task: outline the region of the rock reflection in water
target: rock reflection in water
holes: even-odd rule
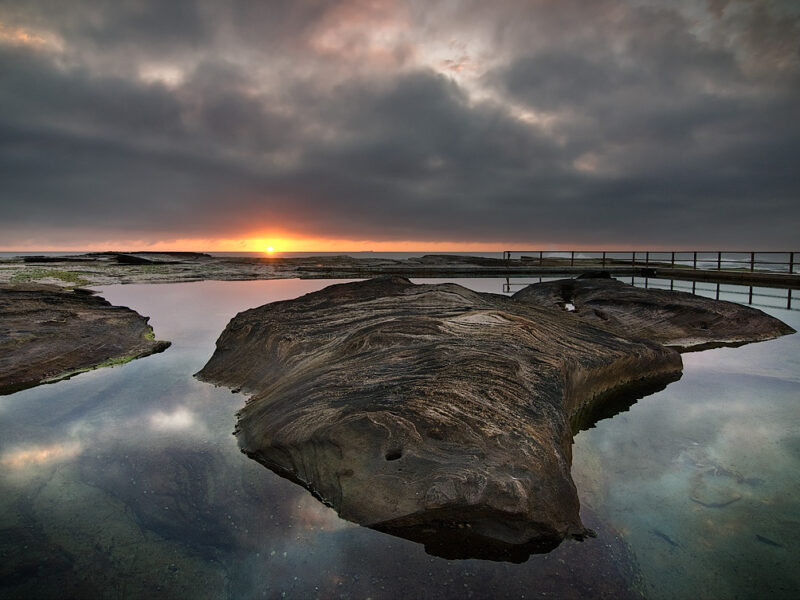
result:
[[[519,597],[533,590],[566,598],[635,598],[636,573],[627,546],[590,512],[582,514],[587,523],[601,532],[601,540],[564,544],[551,555],[532,558],[524,567],[473,560],[452,562],[427,556],[418,545],[346,523],[299,488],[263,470],[228,445],[151,435],[145,442],[107,440],[74,461],[40,472],[26,490],[3,489],[3,498],[16,500],[5,508],[1,547],[0,588],[3,598],[103,597],[117,592],[127,597],[206,598],[288,597],[301,598],[360,597]],[[16,523],[10,527],[7,519],[13,516]]]
[[[583,410],[574,415],[570,421],[573,435],[577,435],[581,431],[592,428],[600,421],[612,418],[617,415],[628,410],[641,399],[663,390],[670,384],[680,379],[683,373],[673,373],[658,378],[636,381],[616,390],[595,402],[586,406]]]
[[[523,565],[476,560],[451,561],[426,555],[420,545],[347,523],[303,491],[240,454],[230,430],[243,397],[193,381],[190,375],[203,365],[227,320],[242,309],[321,288],[331,282],[277,281],[265,282],[212,282],[158,286],[117,286],[101,291],[109,300],[147,314],[159,335],[175,342],[169,352],[126,365],[0,398],[0,458],[0,510],[0,597],[26,599],[120,597],[173,598],[533,598],[631,598],[642,588],[647,598],[728,597],[795,598],[799,584],[800,522],[800,431],[797,420],[799,335],[741,348],[685,355],[684,378],[575,437],[573,475],[581,495],[582,521],[599,534],[597,539],[565,543],[550,554],[532,556]],[[697,495],[727,488],[743,498],[722,508],[707,508],[689,497],[716,501],[716,497]],[[490,291],[501,285],[495,280],[473,282]]]
[[[774,372],[783,369],[780,357],[797,344],[790,337],[763,344],[684,357],[687,366],[683,378],[657,395],[643,400],[624,413],[576,436],[574,475],[584,505],[593,507],[616,528],[635,551],[646,584],[645,594],[654,598],[716,597],[748,597],[795,598],[800,585],[800,575],[793,567],[800,553],[798,509],[800,452],[792,452],[792,440],[798,440],[797,401],[800,391],[794,372],[786,371],[789,380],[715,371],[712,355],[725,368],[725,353],[744,353],[751,360],[751,373],[761,363]]]
[[[525,565],[474,560],[449,561],[427,555],[420,545],[347,523],[295,485],[272,474],[240,453],[231,432],[234,414],[244,398],[193,380],[226,320],[246,306],[281,297],[269,293],[277,286],[292,297],[321,282],[297,282],[294,290],[285,282],[208,283],[200,284],[106,288],[106,296],[152,315],[153,326],[175,343],[169,353],[5,397],[0,402],[0,474],[0,598],[127,597],[170,598],[265,598],[412,597],[443,598],[519,597],[545,593],[567,598],[636,598],[637,574],[628,548],[609,527],[588,511],[581,516],[601,537],[582,543],[565,543],[551,554],[531,557]],[[202,304],[211,295],[215,310]],[[185,307],[175,318],[175,305]]]

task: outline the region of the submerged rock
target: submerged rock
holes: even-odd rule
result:
[[[106,364],[117,364],[165,350],[171,343],[164,341],[156,341],[147,318],[126,307],[112,306],[109,302],[87,290],[68,290],[54,285],[26,284],[10,285],[0,285],[0,394],[6,394],[42,383],[54,381]]]
[[[623,335],[642,337],[683,351],[722,346],[737,346],[752,342],[766,340],[795,332],[792,328],[775,318],[759,310],[731,302],[715,300],[679,291],[639,288],[608,277],[580,277],[532,284],[514,294],[512,299],[522,302],[566,310],[587,321],[619,332]]]
[[[345,518],[370,527],[425,543],[429,552],[448,557],[474,557],[524,560],[531,552],[550,550],[567,537],[587,535],[579,516],[579,501],[571,476],[571,418],[612,390],[640,381],[676,377],[682,366],[678,353],[646,340],[634,341],[592,326],[566,312],[522,303],[500,295],[477,293],[455,284],[415,285],[405,279],[388,277],[330,287],[296,299],[266,305],[237,314],[218,339],[216,351],[197,377],[253,394],[238,418],[237,433],[242,450],[269,468],[303,486]]]

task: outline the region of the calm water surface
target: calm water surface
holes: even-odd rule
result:
[[[100,289],[105,298],[149,315],[158,337],[174,341],[165,353],[0,398],[0,598],[482,598],[603,597],[696,598],[795,598],[800,587],[800,543],[800,335],[733,349],[720,349],[684,355],[685,371],[681,380],[575,437],[573,474],[581,497],[584,521],[600,535],[583,543],[567,542],[548,555],[535,555],[522,565],[475,560],[449,561],[427,555],[420,545],[346,523],[300,488],[241,455],[230,432],[245,397],[192,379],[213,352],[215,340],[229,319],[243,309],[321,289],[333,281],[264,281],[112,286]],[[501,280],[458,280],[475,290],[500,292]],[[799,329],[799,312],[777,309],[766,310]]]

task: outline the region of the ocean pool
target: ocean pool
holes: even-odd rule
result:
[[[98,289],[111,303],[126,305],[149,317],[158,338],[174,342],[165,353],[0,398],[0,597],[5,598],[486,598],[598,597],[699,598],[795,598],[800,587],[800,542],[800,336],[794,335],[762,343],[684,354],[685,372],[680,380],[575,436],[573,471],[586,524],[598,531],[598,538],[563,544],[551,554],[531,556],[523,565],[476,560],[449,561],[427,555],[420,545],[347,523],[301,488],[277,476],[241,454],[231,433],[244,397],[200,382],[191,377],[211,356],[217,336],[236,312],[274,300],[288,299],[336,283],[331,280],[272,280],[111,286]],[[501,292],[504,279],[451,280],[481,291]],[[775,307],[764,310],[800,330],[800,313]]]

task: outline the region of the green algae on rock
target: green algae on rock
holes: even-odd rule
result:
[[[237,434],[243,451],[272,470],[300,484],[348,520],[424,543],[428,552],[450,558],[471,557],[521,561],[533,552],[551,550],[567,537],[581,538],[588,533],[580,520],[578,496],[570,474],[572,433],[569,420],[599,397],[636,381],[675,378],[683,366],[677,352],[646,340],[632,340],[591,325],[564,311],[525,304],[500,295],[477,293],[455,284],[415,285],[403,278],[384,277],[371,280],[332,286],[296,299],[269,304],[239,313],[218,338],[216,352],[197,376],[202,380],[242,390],[253,395],[239,415]]]
[[[147,318],[126,307],[115,306],[88,290],[70,290],[51,285],[34,284],[0,285],[0,394],[7,394],[43,383],[54,382],[91,369],[122,364],[134,359],[162,351],[169,347],[169,342],[156,340]]]

